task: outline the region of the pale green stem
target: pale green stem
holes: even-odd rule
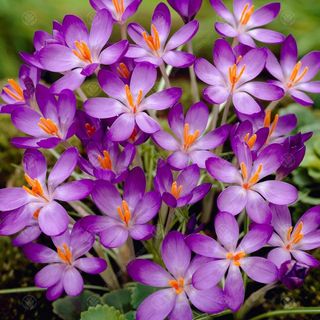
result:
[[[281,100],[276,100],[278,101],[274,101],[269,104],[266,109],[266,111],[273,111],[278,104]]]
[[[83,102],[84,102],[89,99],[87,97],[86,95],[81,88],[77,88],[79,89],[76,89],[76,92],[79,96],[82,101]]]
[[[271,311],[252,318],[250,320],[270,319],[277,317],[288,315],[297,315],[316,314],[320,314],[320,307],[303,307],[299,308],[287,309]]]
[[[165,227],[165,235],[169,233],[168,232],[171,230],[173,219],[174,221],[175,208],[170,208],[167,218],[167,221]]]
[[[171,88],[171,84],[164,64],[161,64],[160,66],[160,70],[163,78],[165,82],[165,85],[167,89],[170,88]]]
[[[127,27],[126,23],[122,23],[124,24],[120,24],[121,38],[123,40],[127,40]]]
[[[222,125],[226,124],[230,108],[232,100],[231,97],[229,97],[224,107],[224,110],[221,122],[221,126]]]
[[[191,90],[193,99],[193,103],[200,101],[200,98],[198,85],[194,68],[193,64],[192,66],[189,67],[190,80],[191,84]],[[193,51],[192,40],[187,43],[187,52],[193,55]]]

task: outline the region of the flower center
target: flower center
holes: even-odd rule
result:
[[[33,218],[36,220],[38,220],[40,214],[41,208],[37,209],[33,214]]]
[[[269,132],[268,137],[266,143],[270,140],[271,137],[275,130],[276,130],[279,119],[279,115],[277,113],[275,116],[273,122],[271,122],[271,110],[267,111],[264,120],[264,126],[265,128],[269,128]]]
[[[254,134],[250,136],[250,135],[251,134],[247,133],[244,138],[244,140],[250,149],[251,150],[254,146],[257,139],[257,135],[255,134]]]
[[[91,138],[95,133],[96,132],[96,128],[92,125],[90,123],[86,123],[85,125],[85,129],[88,136],[89,137]]]
[[[60,138],[61,138],[58,127],[55,122],[48,118],[46,119],[42,117],[41,117],[39,122],[38,125],[44,132],[50,135],[59,137]]]
[[[118,67],[117,66],[117,71],[120,76],[121,77],[128,80],[130,77],[131,73],[125,63],[120,63]]]
[[[119,215],[122,221],[128,226],[129,223],[131,219],[131,213],[128,204],[124,199],[122,202],[122,206],[119,206],[117,209]]]
[[[243,25],[247,25],[251,17],[254,12],[255,8],[253,4],[251,7],[249,3],[247,3],[244,8],[241,14],[240,20],[240,24]]]
[[[174,289],[177,295],[181,294],[184,290],[184,278],[182,278],[182,277],[177,280],[171,280],[168,282],[170,287],[171,286]]]
[[[263,166],[261,163],[258,167],[258,168],[254,174],[254,175],[251,176],[249,180],[248,179],[248,173],[247,168],[244,162],[243,161],[240,165],[242,176],[244,181],[247,181],[243,183],[242,187],[247,190],[249,189],[259,181],[259,178],[263,168]]]
[[[161,44],[159,34],[157,28],[152,23],[151,31],[152,29],[152,34],[150,35],[147,34],[147,32],[143,32],[142,35],[146,43],[151,50],[152,51],[157,54],[161,47]]]
[[[229,252],[227,253],[226,256],[227,259],[232,260],[234,265],[239,267],[241,265],[240,260],[246,256],[246,253],[244,251],[240,251],[240,252],[233,254],[235,253]]]
[[[25,100],[22,88],[21,87],[14,79],[8,79],[8,83],[10,87],[11,88],[5,87],[3,88],[4,92],[9,96],[15,100],[19,102],[21,102],[25,101]]]
[[[135,127],[129,139],[128,140],[133,143],[136,142],[139,132],[140,131],[136,128],[138,127]]]
[[[42,186],[38,179],[33,179],[27,174],[24,175],[26,181],[31,188],[25,187],[27,186],[22,186],[22,187],[26,192],[35,197],[40,197],[46,201],[49,202],[49,201],[45,194],[44,193]]]
[[[112,0],[113,5],[116,11],[117,15],[121,17],[123,14],[125,10],[124,4],[124,0]]]
[[[300,72],[301,70],[302,64],[300,60],[295,66],[293,69],[289,79],[288,84],[287,83],[288,88],[291,88],[300,82],[305,76],[308,73],[309,69],[308,67],[305,67],[302,72]]]
[[[104,150],[103,153],[103,158],[100,154],[98,157],[98,160],[102,169],[108,170],[112,170],[112,161],[110,155],[108,151]]]
[[[192,134],[189,133],[190,127],[188,123],[187,122],[184,126],[183,143],[183,148],[184,150],[188,150],[197,139],[200,135],[200,131],[198,130],[197,130]]]
[[[292,226],[288,229],[287,234],[287,242],[288,242],[285,248],[288,250],[291,250],[293,245],[297,244],[303,239],[304,235],[302,232],[303,224],[302,220],[298,225],[293,233],[292,234],[293,228]]]
[[[62,262],[66,263],[67,264],[71,265],[73,261],[73,258],[72,253],[69,247],[64,243],[62,246],[57,248],[57,253]]]
[[[171,189],[171,193],[177,200],[180,196],[183,188],[182,185],[178,185],[176,181],[172,183]]]
[[[233,66],[229,67],[229,80],[231,87],[232,92],[234,90],[236,85],[239,81],[243,75],[244,71],[245,73],[246,65],[243,65],[240,71],[239,72],[239,68],[238,63],[242,60],[242,56],[239,56],[236,63]]]
[[[137,108],[141,102],[143,97],[143,91],[141,90],[139,90],[138,96],[135,102],[131,91],[129,85],[125,85],[125,89],[127,101],[130,107],[135,114],[137,112]]]
[[[83,41],[75,41],[75,46],[77,49],[72,50],[73,54],[77,56],[79,59],[85,63],[93,63],[92,58],[91,52],[87,44]]]

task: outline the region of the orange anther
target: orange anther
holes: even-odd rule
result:
[[[130,209],[127,202],[124,199],[122,202],[122,206],[121,206],[117,208],[118,214],[123,222],[128,226],[129,223],[131,219],[131,214]]]
[[[236,266],[240,266],[241,265],[240,260],[246,256],[246,253],[244,251],[240,251],[236,253],[235,254],[231,252],[228,252],[226,255],[226,259],[231,260],[232,260],[234,265]]]
[[[38,125],[44,132],[50,135],[51,135],[55,136],[60,137],[59,134],[59,130],[55,122],[48,118],[48,119],[41,117],[39,122]]]
[[[238,75],[238,66],[239,65],[235,64],[231,67],[229,67],[229,81],[231,85],[233,91],[237,83],[238,83],[242,76],[245,71],[246,67],[246,65],[243,65]]]
[[[73,260],[73,258],[72,253],[70,249],[67,245],[68,244],[63,244],[62,247],[58,247],[57,249],[57,253],[62,262],[66,263],[70,265],[72,264]]]
[[[5,87],[3,89],[5,93],[13,99],[19,102],[21,102],[25,101],[23,91],[20,85],[13,79],[8,79],[8,83],[11,88]]]
[[[152,24],[151,28],[152,32],[152,35],[148,35],[147,32],[143,32],[142,35],[146,43],[151,50],[156,53],[161,47],[161,43],[159,33],[156,27]]]
[[[92,125],[90,123],[86,123],[85,126],[86,131],[87,135],[91,138],[95,133],[96,132],[96,128]]]
[[[47,197],[45,195],[42,187],[41,184],[38,179],[33,179],[27,174],[24,175],[26,181],[31,188],[31,189],[25,186],[22,187],[26,192],[35,197],[40,197],[47,201],[49,201]]]
[[[200,135],[200,131],[198,130],[197,130],[192,134],[189,133],[190,127],[188,123],[187,122],[184,126],[183,142],[183,146],[184,150],[188,150],[197,139]]]
[[[182,185],[179,186],[176,181],[172,183],[171,189],[171,193],[177,200],[180,196],[182,191],[183,186],[182,188]]]
[[[290,88],[299,83],[305,76],[308,72],[309,71],[309,67],[305,67],[303,71],[300,73],[302,65],[302,63],[300,60],[294,67],[290,76],[288,84],[287,83],[288,88]]]
[[[252,149],[254,146],[257,139],[257,135],[255,134],[253,134],[250,138],[250,135],[251,134],[247,133],[244,138],[244,140],[247,144],[250,149]]]
[[[117,71],[118,73],[122,78],[129,79],[131,74],[128,68],[125,63],[120,63],[118,67],[117,66]]]
[[[177,295],[181,294],[184,290],[184,277],[183,279],[182,277],[177,280],[171,280],[168,282],[169,286],[171,286],[175,291]]]
[[[87,44],[83,41],[75,41],[75,45],[77,49],[72,50],[73,54],[77,56],[80,60],[86,63],[93,63],[90,49]]]
[[[125,85],[125,91],[127,100],[129,105],[135,114],[137,112],[137,108],[141,102],[143,97],[143,93],[142,90],[139,90],[138,96],[135,102],[131,91],[129,85]]]
[[[241,14],[240,20],[240,24],[243,25],[247,25],[251,17],[254,12],[255,8],[253,5],[251,7],[250,4],[246,4]]]
[[[117,13],[118,14],[122,15],[124,13],[125,9],[124,4],[124,0],[112,0],[112,2]]]
[[[103,153],[103,157],[99,155],[98,158],[99,163],[102,169],[109,170],[113,169],[112,168],[112,161],[110,155],[108,151],[104,150]]]

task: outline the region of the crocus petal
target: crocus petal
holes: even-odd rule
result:
[[[136,318],[138,320],[144,320],[148,319],[157,320],[162,320],[166,318],[174,308],[176,300],[176,294],[171,288],[169,289],[160,290],[152,294],[145,299],[140,305],[137,311]]]
[[[280,181],[265,181],[254,185],[253,189],[261,194],[267,200],[272,203],[279,205],[286,205],[294,203],[298,198],[298,194],[297,189],[293,186],[287,183]]]
[[[163,59],[165,62],[167,64],[177,68],[185,68],[191,66],[194,62],[196,58],[195,57],[195,56],[189,53],[178,51],[170,51],[166,53],[165,53],[163,57]]]
[[[214,63],[218,70],[223,74],[228,74],[229,67],[236,63],[236,59],[235,55],[230,45],[226,40],[222,39],[218,39],[215,43],[214,45],[213,52],[213,57]]]
[[[174,133],[175,135],[181,139],[183,138],[184,121],[183,106],[179,103],[178,103],[170,109],[168,116],[168,122],[171,129]]]
[[[75,201],[86,198],[91,192],[93,188],[94,184],[94,181],[87,179],[82,179],[84,180],[80,180],[67,183],[60,186],[55,189],[54,195],[55,199],[63,201]]]
[[[69,222],[69,217],[66,210],[57,202],[53,201],[41,209],[38,220],[39,222],[39,226],[43,233],[49,236],[54,236],[58,235],[62,233],[67,229]]]
[[[173,279],[171,275],[160,266],[148,260],[141,259],[137,259],[132,261],[128,264],[127,269],[128,273],[133,280],[142,283],[142,284],[157,287],[167,287],[169,281]]]
[[[152,64],[148,63],[139,63],[134,69],[131,76],[130,87],[130,89],[133,95],[138,95],[140,90],[142,91],[144,96],[149,93],[149,92],[153,87],[156,81],[157,77],[157,73],[156,69]]]
[[[112,72],[104,69],[99,72],[98,76],[98,80],[101,87],[106,94],[111,97],[121,101],[125,101],[126,97],[125,92],[125,85],[123,81],[116,75]]]
[[[244,287],[242,276],[240,270],[240,268],[231,264],[226,280],[225,285],[224,291],[225,295],[225,299],[226,303],[230,309],[234,312],[238,310],[243,303],[244,299],[245,292]]]
[[[42,131],[38,125],[38,124],[40,120],[40,114],[33,110],[29,108],[18,108],[11,114],[13,125],[23,132],[32,136],[38,137],[45,136],[47,135]]]
[[[195,288],[199,290],[205,290],[213,287],[217,285],[218,283],[223,277],[230,263],[228,260],[224,259],[222,260],[216,260],[205,264],[199,268],[197,270],[194,274],[192,278],[192,283]]]
[[[53,301],[59,298],[62,294],[64,290],[63,286],[63,282],[64,281],[60,280],[53,286],[49,288],[48,289],[46,293],[46,297],[49,301]]]
[[[241,86],[241,90],[246,92],[255,97],[262,100],[272,101],[281,99],[284,95],[284,91],[280,88],[279,87],[269,83],[259,82],[252,81]]]
[[[275,131],[276,136],[286,135],[293,131],[296,128],[297,124],[297,120],[298,122],[296,115],[292,114],[288,114],[280,117],[279,116],[276,133]]]
[[[143,132],[150,134],[152,134],[160,130],[161,127],[160,126],[156,120],[155,120],[146,113],[144,112],[138,112],[135,117],[137,125]]]
[[[3,188],[5,189],[0,189],[0,211],[10,211],[18,208],[28,203],[30,200],[28,193],[21,188]]]
[[[227,9],[222,0],[210,0],[211,5],[214,9],[218,15],[231,24],[235,24],[235,20],[233,14]]]
[[[206,167],[211,176],[220,181],[226,183],[231,183],[240,184],[242,180],[239,171],[231,164],[227,161],[221,158],[215,157],[208,159],[206,163]]]
[[[136,240],[140,240],[142,241],[147,240],[153,237],[155,233],[156,229],[155,226],[154,226],[150,224],[135,224],[134,226],[130,228],[129,233],[132,238]]]
[[[194,204],[200,201],[201,200],[208,194],[210,190],[212,185],[209,183],[205,183],[195,187],[192,191],[192,198],[189,200],[189,204]]]
[[[123,113],[126,109],[124,105],[120,102],[114,99],[98,97],[99,98],[95,98],[89,99],[85,102],[84,107],[85,110],[87,114],[95,118],[103,119],[110,118],[118,116]]]
[[[301,60],[302,66],[301,65],[302,70],[306,67],[308,67],[308,71],[304,78],[303,79],[304,82],[307,82],[313,79],[318,73],[320,69],[320,51],[313,51],[304,56]]]
[[[24,155],[23,158],[23,163],[24,171],[33,179],[37,179],[42,182],[45,180],[47,171],[47,165],[46,160],[42,153],[40,151],[36,150],[27,150]]]
[[[100,240],[104,247],[109,248],[117,248],[121,246],[127,241],[128,237],[129,234],[127,229],[124,228],[126,227],[120,226],[113,226],[110,228],[105,230],[99,234],[100,236]]]
[[[62,25],[62,31],[64,35],[65,40],[68,46],[72,48],[74,45],[75,41],[84,41],[88,43],[89,34],[86,26],[82,20],[78,17],[73,15],[66,15],[64,19]]]
[[[143,224],[148,222],[154,217],[155,217],[159,210],[161,205],[161,197],[159,193],[157,192],[149,192],[145,194],[134,212],[135,222],[139,224]]]
[[[54,285],[61,279],[61,275],[62,275],[65,268],[65,265],[64,265],[60,263],[56,263],[54,264],[48,265],[43,268],[36,274],[35,279],[35,283],[37,287],[44,288],[48,288]]]
[[[100,258],[96,258],[92,257],[94,258],[82,258],[75,261],[74,266],[82,271],[83,271],[90,274],[98,274],[102,272],[107,268],[107,264],[106,261]]]
[[[197,165],[190,165],[180,173],[176,180],[178,185],[182,186],[182,190],[181,195],[183,196],[190,193],[197,186],[199,178],[200,178],[200,170]]]
[[[39,227],[36,225],[37,226],[28,227],[23,230],[12,240],[12,244],[19,247],[24,246],[29,243],[37,239],[41,234],[42,233]]]
[[[177,296],[176,301],[174,308],[170,314],[169,317],[170,320],[179,320],[182,318],[186,320],[192,320],[193,316],[192,310],[189,303],[187,296],[185,294],[181,294]]]
[[[269,50],[268,51],[268,55],[266,63],[266,68],[271,75],[282,82],[284,80],[284,76],[282,68],[275,55]]]
[[[252,220],[257,223],[268,224],[272,223],[271,222],[272,216],[271,211],[267,203],[260,194],[254,191],[249,190],[247,194],[247,202],[246,207],[247,213]]]
[[[314,231],[319,228],[320,222],[320,206],[315,206],[306,211],[300,219],[298,220],[297,225],[301,222],[303,222],[303,233],[306,234],[307,234]]]
[[[255,281],[262,283],[271,283],[277,280],[278,276],[278,272],[277,268],[272,262],[267,260],[267,259],[259,257],[247,257],[242,260],[241,265],[242,268],[246,273],[249,277]]]
[[[170,12],[168,8],[164,3],[160,3],[155,9],[155,10],[152,17],[152,23],[156,28],[159,34],[160,42],[161,43],[165,43],[167,39],[170,32],[171,24],[171,16]]]
[[[281,55],[280,60],[284,73],[286,77],[289,77],[294,67],[297,62],[298,56],[298,51],[297,44],[295,38],[291,35],[289,35],[285,40],[283,43],[281,50]]]
[[[311,82],[303,83],[296,85],[296,88],[302,91],[310,92],[311,93],[320,93],[320,81],[313,81]]]
[[[179,170],[185,169],[189,164],[190,161],[190,157],[185,152],[179,151],[175,151],[174,153],[169,156],[167,160],[169,165],[173,168]]]
[[[214,223],[216,233],[220,243],[224,246],[227,250],[232,251],[236,248],[239,237],[239,227],[237,222],[233,215],[230,214],[226,212],[220,212],[216,217]]]
[[[210,86],[203,91],[203,95],[205,99],[211,103],[216,104],[220,104],[225,103],[230,95],[230,93],[226,86]]]
[[[235,28],[228,24],[229,23],[216,22],[215,25],[215,30],[221,35],[226,37],[230,37],[233,38],[237,36],[237,32]]]
[[[191,106],[186,115],[185,119],[185,123],[188,123],[189,125],[190,132],[194,132],[199,129],[200,134],[204,131],[207,125],[207,123],[209,115],[209,111],[207,106],[202,102],[199,102]]]
[[[309,106],[313,105],[314,102],[313,101],[308,95],[301,91],[299,90],[293,89],[289,91],[289,94],[295,101],[303,106]]]
[[[148,53],[150,50],[145,41],[142,35],[142,34],[147,31],[140,25],[136,23],[130,23],[128,26],[127,31],[131,39],[140,47],[147,50],[144,52]],[[128,56],[127,54],[126,56]]]
[[[241,15],[246,5],[252,6],[252,0],[234,0],[233,3],[233,8],[234,14],[238,21],[239,19],[240,21]]]
[[[69,296],[76,296],[80,294],[82,292],[83,288],[83,279],[79,272],[74,268],[69,268],[65,270],[63,277],[63,285],[66,292]]]
[[[99,58],[101,63],[105,65],[110,65],[115,63],[119,61],[123,56],[126,52],[128,48],[129,43],[125,40],[123,40],[111,45],[102,51]]]
[[[287,206],[282,206],[271,204],[269,204],[272,214],[272,225],[277,233],[282,236],[282,235],[286,235],[287,232],[292,223],[291,220],[291,215],[289,210]]]
[[[185,25],[176,32],[167,43],[166,50],[169,51],[179,47],[180,46],[190,41],[194,36],[197,32],[199,28],[199,22],[195,20],[193,20]]]
[[[230,126],[228,125],[223,125],[216,129],[212,131],[211,131],[204,136],[199,139],[194,145],[195,148],[206,149],[214,149],[225,142],[229,135],[230,130]]]
[[[195,234],[188,236],[185,241],[191,250],[199,255],[211,258],[225,258],[226,254],[226,252],[217,241],[208,236],[199,234]]]
[[[253,252],[257,251],[263,247],[268,241],[270,238],[272,234],[273,228],[269,225],[263,225],[255,224],[250,230],[244,237],[239,245],[238,250],[242,250],[246,253],[249,254]]]
[[[202,58],[198,58],[200,59],[197,59],[194,66],[197,77],[204,82],[210,85],[215,85],[219,86],[219,87],[224,85],[224,81],[222,76],[220,72],[209,62]]]
[[[77,103],[76,98],[74,94],[71,90],[67,89],[60,92],[58,100],[57,107],[58,115],[60,119],[60,125],[63,131],[71,126],[74,121],[76,110]]]
[[[255,28],[258,27],[268,24],[274,20],[278,15],[280,11],[281,6],[280,3],[270,3],[256,10],[252,15],[250,21]]]
[[[30,260],[35,263],[51,263],[60,262],[60,260],[56,252],[46,246],[35,243],[30,243],[23,247],[23,252],[26,257]]]
[[[247,191],[243,188],[239,186],[231,186],[227,188],[219,195],[217,202],[218,207],[220,211],[223,211],[228,212],[234,215],[236,215],[242,211],[246,205],[248,196],[247,195]]]
[[[125,113],[125,114],[120,115],[117,119],[112,125],[109,132],[110,136],[111,141],[124,141],[128,139],[132,134],[134,130],[135,124],[135,119],[133,114],[129,113]]]
[[[181,233],[173,231],[168,234],[165,238],[162,244],[161,251],[162,257],[165,264],[168,270],[176,279],[184,275],[186,271],[189,266],[191,258],[191,252],[187,245],[185,244],[183,235]]]
[[[85,81],[86,77],[85,75],[81,74],[82,70],[81,68],[77,68],[77,69],[72,70],[65,73],[63,77],[62,77],[58,80],[54,82],[50,88],[50,91],[55,94],[59,94],[62,91],[66,89],[73,90],[80,88],[84,81]]]
[[[215,156],[214,155],[212,152],[203,150],[197,151],[196,150],[194,151],[189,152],[189,155],[193,163],[197,164],[199,167],[205,169],[206,167],[206,161],[211,158]]]
[[[245,92],[236,92],[233,96],[233,100],[234,106],[238,112],[249,115],[260,112],[261,111],[261,107],[259,105],[250,95]]]
[[[248,31],[248,32],[253,39],[254,37],[254,39],[264,43],[269,43],[274,44],[281,43],[284,41],[285,37],[284,35],[278,32],[271,30],[257,28],[257,29],[252,30]]]
[[[156,144],[157,144],[162,148],[166,150],[173,151],[178,150],[180,146],[177,140],[168,133],[162,130],[159,131],[155,133],[154,133],[152,137]]]
[[[307,253],[300,250],[292,250],[291,252],[295,259],[298,261],[311,267],[318,267],[320,266],[320,262],[315,258],[311,255]]]
[[[275,264],[279,269],[283,263],[287,261],[291,260],[291,256],[288,250],[286,250],[283,248],[276,248],[272,250],[271,250],[268,255],[268,260],[269,260]]]

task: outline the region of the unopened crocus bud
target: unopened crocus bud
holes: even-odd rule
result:
[[[304,280],[306,277],[310,268],[306,265],[292,260],[291,261],[287,261],[282,264],[279,271],[279,276],[280,280],[288,289],[292,290],[301,287],[303,284]]]
[[[179,14],[185,23],[189,22],[194,19],[196,15],[200,9],[202,4],[202,0],[168,0],[168,2],[173,9]]]

